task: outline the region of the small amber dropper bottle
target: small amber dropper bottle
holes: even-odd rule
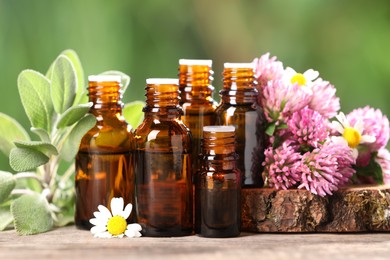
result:
[[[121,80],[120,76],[106,75],[108,76],[89,76],[89,84],[88,88],[89,96],[89,101],[94,103],[89,112],[96,117],[97,121],[96,125],[90,130],[85,135],[82,139],[76,159],[76,174],[75,178],[76,198],[76,203],[75,222],[77,227],[85,229],[90,229],[92,225],[89,223],[89,219],[93,218],[93,212],[97,211],[98,205],[103,205],[110,208],[109,203],[113,197],[123,197],[125,204],[130,203],[134,204],[134,176],[132,163],[133,159],[132,155],[134,151],[134,138],[130,128],[125,121],[122,115],[122,110],[123,104],[121,100],[122,94],[120,82]],[[128,220],[134,219],[134,213]]]

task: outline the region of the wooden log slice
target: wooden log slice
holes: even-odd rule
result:
[[[370,232],[374,231],[379,232],[390,232],[390,186],[365,186],[363,187],[353,187],[341,189],[331,196],[321,197],[313,194],[306,190],[281,190],[277,191],[269,188],[253,189],[242,189],[242,231],[253,232]]]

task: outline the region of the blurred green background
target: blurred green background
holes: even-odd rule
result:
[[[320,76],[334,84],[341,99],[342,110],[347,113],[354,108],[367,105],[381,109],[386,115],[390,113],[390,1],[384,0],[371,1],[361,0],[350,1],[336,0],[265,0],[261,1],[251,0],[147,0],[143,1],[129,0],[34,0],[0,0],[0,111],[14,117],[28,129],[29,125],[18,96],[16,80],[20,71],[29,68],[45,73],[51,63],[62,50],[70,48],[75,50],[79,55],[87,75],[113,69],[120,70],[130,75],[132,80],[124,98],[125,102],[143,98],[145,79],[149,77],[177,77],[178,59],[186,58],[213,59],[214,83],[218,91],[221,86],[221,73],[224,62],[249,62],[267,51],[276,56],[285,64],[300,72],[312,68],[320,72]],[[9,169],[7,159],[0,154],[0,169]]]

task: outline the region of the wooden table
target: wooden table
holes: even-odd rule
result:
[[[334,260],[385,259],[390,259],[390,233],[327,234],[298,234],[242,233],[240,237],[224,239],[213,239],[196,236],[169,238],[149,238],[145,237],[129,239],[96,239],[87,231],[77,230],[73,225],[42,234],[30,236],[18,236],[15,231],[0,232],[0,260],[17,259],[124,259],[169,259],[173,260],[184,259],[188,260],[193,259],[201,260],[208,259],[260,259],[264,260],[283,259],[299,259],[312,260],[330,259]]]

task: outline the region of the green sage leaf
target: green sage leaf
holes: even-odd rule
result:
[[[99,74],[102,75],[117,75],[121,76],[121,83],[122,87],[121,87],[123,92],[125,92],[130,83],[130,77],[126,74],[120,71],[112,70],[108,71],[106,71],[102,73]]]
[[[82,99],[87,98],[85,90],[85,80],[84,71],[80,60],[77,54],[74,50],[68,49],[63,51],[61,54],[64,55],[70,59],[72,63],[76,73],[77,77],[77,81],[76,96],[74,104],[79,104],[81,100]],[[85,101],[86,102],[81,102],[83,103],[87,102]]]
[[[67,161],[72,161],[74,158],[79,148],[80,143],[82,138],[91,128],[95,126],[96,122],[96,118],[92,115],[88,114],[78,122],[72,129],[69,135],[67,140],[64,144],[61,154],[62,157]]]
[[[0,151],[6,155],[8,157],[11,150],[11,149],[15,147],[14,143],[12,142],[19,140],[23,140],[27,141],[31,139],[25,130],[16,120],[9,116],[0,112]]]
[[[6,200],[9,196],[14,188],[15,188],[16,182],[15,178],[12,174],[8,172],[0,171],[0,204]]]
[[[35,150],[44,154],[48,157],[52,156],[53,155],[58,155],[58,152],[55,146],[50,143],[38,141],[17,141],[19,142],[15,142],[16,147],[21,148],[27,148]]]
[[[375,160],[375,156],[372,156],[370,161],[368,165],[364,167],[356,167],[356,174],[357,176],[372,177],[375,181],[376,183],[380,185],[384,184],[383,179],[383,172],[381,167],[379,163]]]
[[[142,122],[144,117],[144,112],[143,114],[142,109],[145,105],[145,103],[141,101],[135,101],[133,102],[127,103],[124,107],[123,111],[123,115],[125,119],[134,129],[138,127],[138,125]]]
[[[32,170],[48,162],[49,161],[49,157],[45,155],[45,154],[39,151],[29,148],[13,148],[11,151],[9,159],[10,165],[14,170],[20,172]]]
[[[31,70],[24,70],[19,74],[18,79],[18,88],[21,100],[25,111],[29,119],[32,126],[36,128],[42,128],[50,132],[51,130],[51,123],[53,112],[53,105],[51,100],[50,91],[50,81],[43,75],[38,72]]]
[[[60,55],[54,63],[53,69],[51,75],[51,96],[55,111],[60,114],[67,110],[73,104],[75,97],[77,86],[77,77],[75,69],[70,59],[64,55]]]
[[[14,220],[15,228],[19,235],[28,235],[40,233],[45,232],[53,228],[53,221],[49,207],[48,201],[37,193],[33,194],[27,194],[20,197],[14,201],[11,205],[11,212],[13,216]]]
[[[45,142],[50,143],[50,137],[48,133],[45,129],[40,128],[36,128],[32,127],[31,126],[30,131],[34,133],[39,137],[40,137],[41,141]]]
[[[73,125],[75,123],[85,116],[88,112],[90,108],[93,104],[92,102],[88,102],[90,103],[76,105],[71,107],[67,110],[64,113],[59,120],[58,125],[57,123],[57,128],[62,128]]]
[[[13,217],[10,211],[10,207],[8,206],[4,207],[0,207],[0,231],[6,230],[5,229],[9,226],[10,226],[13,221]]]

